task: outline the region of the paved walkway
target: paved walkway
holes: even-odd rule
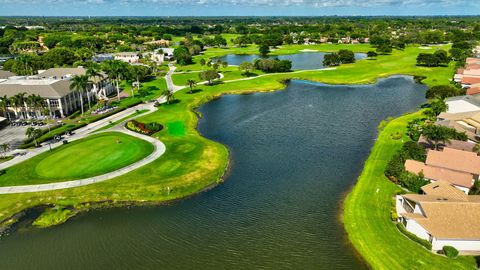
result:
[[[169,70],[167,73],[165,77],[167,85],[168,90],[173,91],[171,92],[176,92],[186,87],[184,86],[178,86],[173,83],[172,76],[174,73],[176,69],[176,66],[171,62],[167,65],[169,66]]]
[[[164,153],[166,149],[164,144],[158,140],[149,136],[139,134],[128,130],[124,128],[123,125],[119,125],[111,130],[103,131],[104,132],[116,131],[124,133],[149,142],[154,145],[154,152],[145,158],[137,162],[112,172],[97,176],[83,179],[63,182],[44,184],[20,186],[0,187],[0,194],[8,194],[34,192],[47,191],[69,188],[78,187],[101,182],[120,176],[132,171],[152,162],[160,157]]]

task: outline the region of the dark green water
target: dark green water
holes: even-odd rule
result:
[[[355,254],[348,242],[338,216],[343,197],[356,180],[375,140],[377,123],[388,116],[395,116],[418,107],[424,100],[425,87],[406,77],[393,77],[368,86],[332,86],[293,80],[284,91],[246,95],[228,95],[199,108],[204,116],[198,129],[208,137],[228,145],[231,151],[232,167],[225,183],[212,190],[170,206],[160,207],[103,210],[82,215],[61,226],[47,229],[22,229],[0,239],[0,269],[361,269],[365,267]]]
[[[303,53],[292,54],[286,55],[270,56],[269,58],[278,58],[281,60],[288,60],[292,61],[292,70],[305,70],[318,69],[323,68],[323,60],[326,53],[322,52],[305,52]],[[229,54],[219,58],[223,61],[227,61],[230,65],[239,65],[243,62],[252,62],[261,57],[259,55],[251,54]],[[359,60],[367,58],[367,55],[364,53],[355,53],[355,59]]]

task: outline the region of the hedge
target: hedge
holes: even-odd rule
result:
[[[420,238],[414,234],[408,231],[403,224],[398,222],[396,225],[399,231],[401,232],[410,239],[414,241],[423,246],[429,250],[433,249],[432,248],[432,244],[428,241]]]

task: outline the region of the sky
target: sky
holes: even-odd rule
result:
[[[356,15],[370,16],[393,15],[405,16],[410,15],[480,15],[480,0],[0,0],[0,16],[279,16],[318,16],[337,15],[341,16]]]

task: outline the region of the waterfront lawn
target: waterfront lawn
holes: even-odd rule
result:
[[[394,195],[401,190],[384,176],[384,169],[391,158],[401,147],[404,141],[409,140],[405,134],[402,140],[393,140],[391,134],[397,133],[406,134],[406,124],[413,119],[420,117],[421,111],[413,114],[406,115],[392,121],[381,131],[361,174],[354,188],[345,201],[343,220],[350,239],[355,247],[372,268],[377,269],[476,269],[474,257],[459,257],[455,260],[434,254],[400,233],[390,218],[390,212]]]
[[[61,146],[32,158],[12,167],[6,169],[6,173],[0,176],[0,186],[5,186],[38,184],[80,179],[103,174],[116,170],[138,161],[152,153],[154,149],[153,145],[148,142],[122,133],[114,132],[98,134]]]

